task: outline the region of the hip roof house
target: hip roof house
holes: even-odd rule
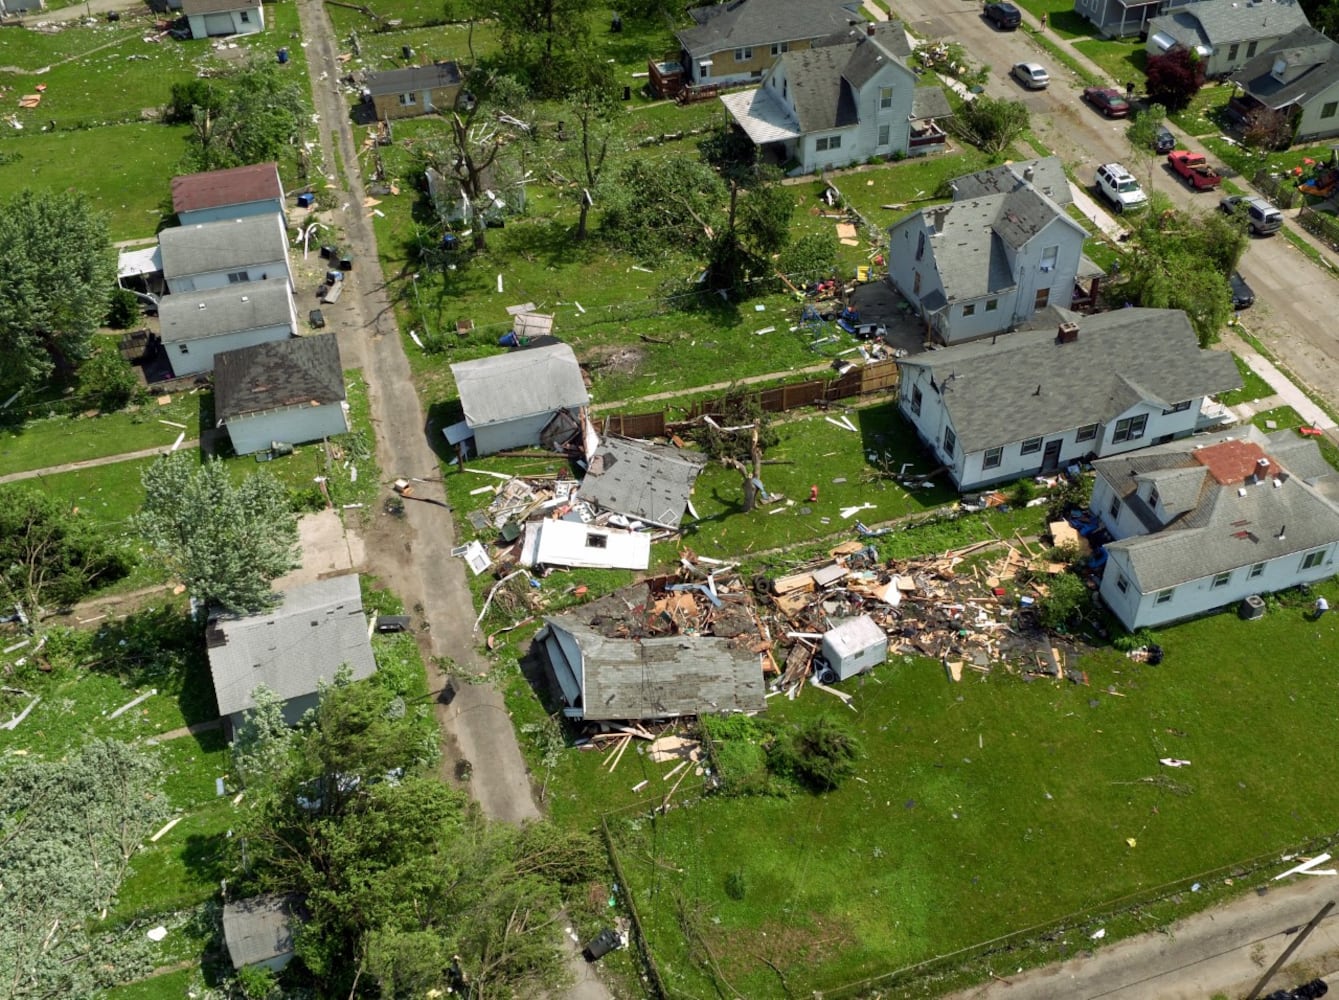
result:
[[[192,292],[263,280],[282,282],[291,290],[293,286],[284,218],[277,214],[267,214],[167,228],[158,233],[164,277],[170,293]]]
[[[1334,576],[1339,537],[1339,477],[1322,456],[1316,443],[1285,430],[1269,436],[1249,425],[1238,432],[1180,442],[1098,461],[1090,508],[1116,540],[1108,543],[1100,590],[1102,598],[1128,630],[1155,626],[1237,603],[1248,596],[1272,592]]]
[[[503,450],[568,439],[581,427],[581,412],[590,402],[579,365],[569,345],[558,343],[451,365],[469,430],[474,436],[476,454],[487,455]]]
[[[271,162],[177,176],[171,182],[173,208],[181,225],[230,220],[253,215],[284,214],[284,194],[276,163]]]
[[[264,26],[264,12],[261,0],[182,0],[181,8],[189,23],[192,38],[201,39],[209,37],[262,32]]]
[[[176,377],[213,371],[215,356],[223,352],[289,338],[296,333],[297,323],[292,298],[282,282],[249,282],[245,284],[199,292],[164,296],[159,305],[161,339]]]
[[[1227,353],[1201,350],[1186,315],[1180,310],[1129,308],[1068,320],[1056,330],[1038,329],[911,356],[901,361],[898,407],[938,462],[943,462],[957,488],[964,491],[1025,476],[1050,473],[1088,456],[1108,456],[1187,436],[1207,424],[1200,412],[1208,396],[1240,387],[1242,378]]]
[[[225,427],[237,454],[248,454],[269,449],[276,443],[297,444],[346,433],[349,429],[343,372],[335,334],[326,334],[269,342],[222,353],[215,357],[215,407],[218,426]]]

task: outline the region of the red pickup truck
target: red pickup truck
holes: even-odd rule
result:
[[[1173,170],[1183,178],[1189,186],[1196,190],[1207,190],[1220,186],[1222,177],[1215,168],[1208,164],[1206,157],[1202,154],[1186,150],[1176,150],[1168,154],[1167,159]]]

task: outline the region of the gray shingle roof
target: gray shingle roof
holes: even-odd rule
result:
[[[1218,47],[1235,42],[1246,42],[1257,39],[1279,37],[1310,23],[1297,0],[1269,0],[1257,3],[1246,0],[1200,0],[1149,20],[1149,33],[1162,31],[1186,45],[1205,44]]]
[[[913,50],[902,21],[890,20],[881,22],[864,22],[846,29],[836,31],[811,43],[815,47],[848,44],[853,43],[865,37],[875,37],[885,49],[900,59],[905,59],[911,55]]]
[[[170,281],[176,277],[282,262],[286,259],[286,237],[282,218],[277,213],[247,217],[233,221],[222,221],[167,228],[159,233],[164,276]],[[270,276],[276,279],[281,275],[277,273]]]
[[[166,344],[198,340],[229,333],[286,325],[291,327],[292,315],[289,292],[286,283],[277,281],[253,282],[200,292],[165,295],[159,303],[159,315],[162,341]]]
[[[926,256],[938,271],[947,301],[977,298],[984,295],[999,293],[1014,287],[1015,282],[1004,242],[995,231],[995,224],[1005,206],[1007,195],[993,195],[982,198],[954,202],[950,205],[926,209],[921,212],[923,224],[932,235],[928,239],[931,247]],[[935,232],[935,217],[941,220],[939,232]],[[921,301],[929,308],[928,297]]]
[[[1268,437],[1250,425],[1233,433],[1172,443],[1094,462],[1096,471],[1146,524],[1157,523],[1156,516],[1136,493],[1139,477],[1179,469],[1203,468],[1194,457],[1196,450],[1236,438],[1258,446],[1284,470],[1278,489],[1267,479],[1255,484],[1220,483],[1210,474],[1203,474],[1195,505],[1159,530],[1108,543],[1108,549],[1126,554],[1136,588],[1146,594],[1294,553],[1299,555],[1339,539],[1339,506],[1287,463],[1311,469],[1324,462],[1314,441],[1297,441],[1289,431]]]
[[[1239,387],[1242,379],[1227,352],[1202,351],[1184,313],[1178,310],[1130,308],[1079,318],[1080,331],[1076,342],[1059,344],[1054,330],[1026,331],[917,355],[900,362],[904,367],[927,369],[942,388],[944,403],[962,448],[970,454],[1035,436],[1053,434],[1088,424],[1108,422],[1142,399],[1158,400],[1170,405]]]
[[[288,590],[281,605],[268,613],[237,618],[225,618],[212,622],[207,632],[208,653],[220,714],[224,716],[254,707],[252,692],[262,684],[286,700],[314,693],[320,680],[332,681],[340,665],[348,664],[355,680],[369,676],[376,670],[356,573],[330,578]]]
[[[367,74],[364,86],[374,96],[405,93],[413,91],[442,89],[462,84],[462,76],[458,66],[454,61],[443,61],[424,66],[415,66]]]
[[[708,457],[700,453],[607,435],[602,440],[578,492],[580,497],[604,509],[670,528],[677,528],[682,520],[693,485]]]
[[[943,119],[953,117],[953,111],[942,88],[931,85],[917,86],[913,93],[913,104],[910,118],[914,121],[923,121],[927,119]]]
[[[734,0],[730,3],[693,8],[689,12],[696,25],[676,32],[683,48],[695,59],[728,49],[767,46],[776,43],[820,38],[833,32],[849,30],[851,21],[861,21],[857,4],[849,0]]]
[[[292,897],[270,895],[229,902],[223,906],[222,923],[229,956],[235,970],[290,954],[293,950],[293,937],[292,928],[294,907]]]
[[[1068,180],[1058,157],[1051,156],[1033,160],[1012,162],[955,178],[951,182],[955,201],[1009,192],[1026,183],[1060,207],[1073,202]],[[1033,174],[1028,177],[1029,169]]]
[[[854,125],[858,119],[853,93],[842,75],[851,53],[848,46],[834,46],[788,52],[781,56],[790,90],[790,97],[802,131],[808,132]]]
[[[215,416],[222,424],[233,418],[296,406],[323,405],[345,401],[346,395],[340,358],[335,334],[320,334],[261,344],[215,355]]]
[[[1297,29],[1281,39],[1277,45],[1256,56],[1230,78],[1252,97],[1271,108],[1278,109],[1321,95],[1339,80],[1339,46],[1308,25]],[[1290,69],[1282,82],[1272,72],[1276,61],[1282,58]]]
[[[610,639],[568,615],[545,617],[549,626],[567,631],[581,648],[584,683],[582,702],[584,718],[592,720],[661,718],[734,711],[762,711],[765,707],[764,680],[759,655],[748,648],[757,637],[743,636],[737,639],[683,635],[641,639]]]
[[[261,0],[183,0],[182,13],[188,16],[192,15],[253,9],[261,8]]]
[[[579,366],[570,345],[555,344],[450,365],[456,381],[466,421],[472,428],[570,408],[586,406],[589,402]]]

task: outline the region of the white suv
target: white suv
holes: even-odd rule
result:
[[[1147,196],[1133,176],[1125,167],[1118,163],[1108,163],[1099,167],[1096,173],[1096,185],[1099,190],[1112,204],[1117,212],[1121,212],[1141,208],[1147,203]]]

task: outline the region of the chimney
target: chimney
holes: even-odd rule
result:
[[[932,214],[934,232],[939,233],[943,231],[946,218],[949,210],[948,206],[940,206],[933,209]]]
[[[1034,178],[1034,168],[1031,164],[1025,167],[1023,174],[1024,181],[1031,182]]]
[[[868,37],[874,37],[876,33],[876,28],[875,24],[871,22],[867,24],[866,29],[866,33]]]
[[[1077,341],[1079,332],[1079,325],[1073,322],[1065,322],[1060,324],[1057,335],[1056,342],[1060,344],[1072,343]]]

